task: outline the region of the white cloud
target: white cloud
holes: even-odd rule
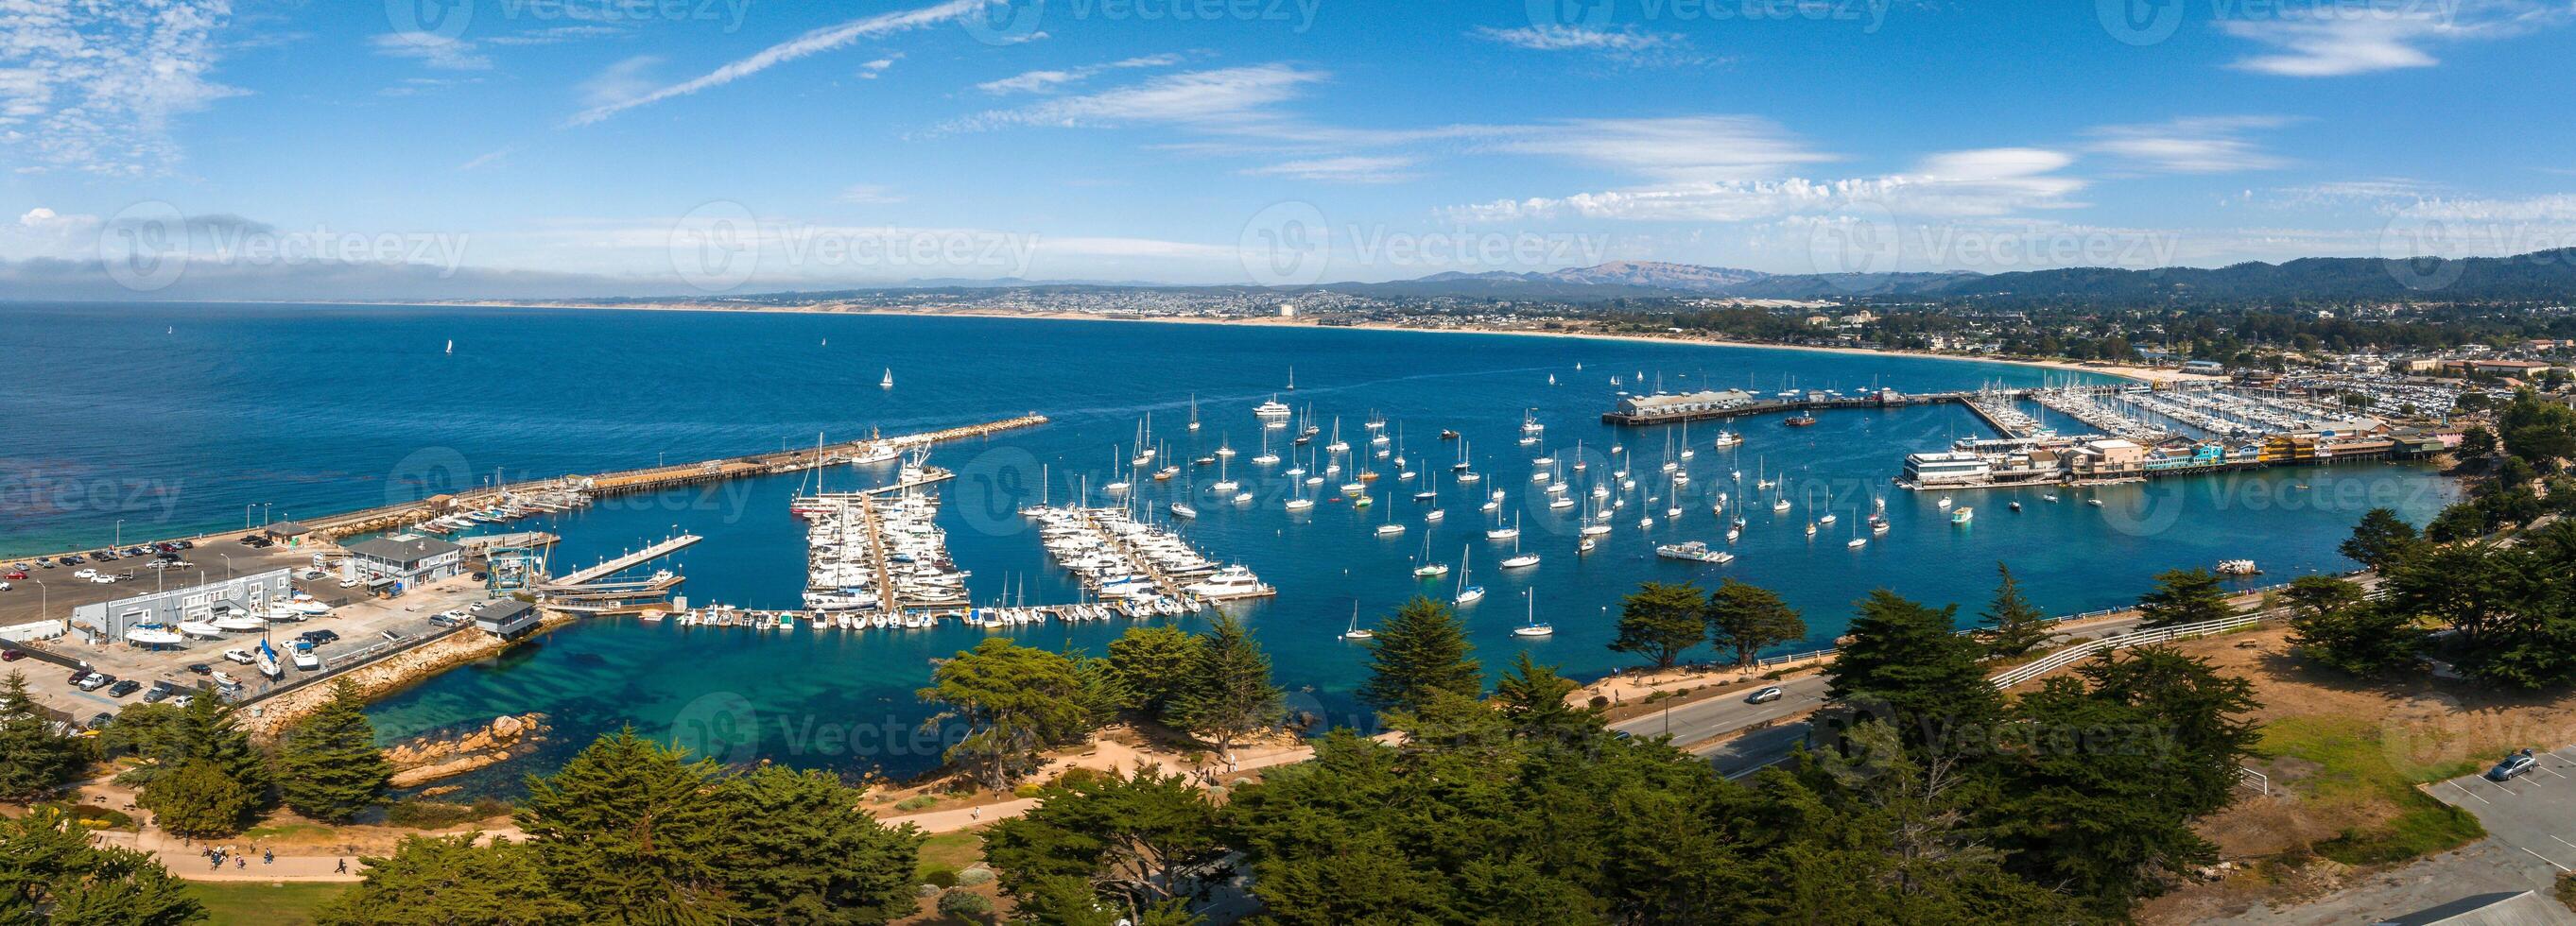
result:
[[[653,91],[659,84],[649,73],[662,60],[656,56],[640,55],[627,58],[612,64],[578,85],[585,107],[608,107],[637,99]]]
[[[1324,80],[1325,73],[1283,64],[1259,65],[1164,75],[1133,85],[1091,94],[1058,98],[1015,109],[988,111],[943,125],[944,131],[974,131],[1012,126],[1096,127],[1134,123],[1180,124],[1215,130],[1256,131],[1283,121],[1271,108],[1297,96],[1305,85]]]
[[[1408,169],[1416,163],[1415,158],[1403,156],[1359,156],[1355,155],[1293,161],[1245,169],[1239,172],[1250,176],[1278,176],[1310,181],[1369,184],[1400,182],[1414,178]]]
[[[1453,219],[1480,222],[1541,221],[1569,217],[1601,220],[1739,222],[1823,213],[1865,204],[1908,216],[1951,217],[1992,217],[2029,209],[2055,209],[2080,205],[2067,199],[2085,186],[2084,180],[2058,173],[2073,163],[2071,155],[2046,149],[2000,148],[1941,153],[1923,159],[1909,173],[1839,179],[1792,177],[1764,179],[1708,179],[1552,197],[1494,201],[1445,210]]]
[[[71,168],[98,174],[131,175],[165,172],[180,156],[168,133],[171,120],[242,91],[209,80],[220,50],[213,37],[230,16],[225,0],[164,0],[154,3],[72,3],[37,0],[0,0],[0,145],[26,152],[24,172]]]
[[[428,32],[396,32],[374,36],[370,41],[378,54],[416,60],[431,68],[443,70],[489,70],[492,66],[491,60],[480,52],[472,41]]]
[[[456,167],[459,172],[468,172],[503,163],[514,151],[514,147],[505,147],[482,154]]]
[[[592,125],[627,110],[723,85],[784,63],[840,48],[860,40],[956,20],[982,9],[991,0],[951,0],[933,6],[871,16],[817,29],[722,66],[706,74],[613,103],[590,107],[569,120],[569,125]]]
[[[899,52],[883,58],[876,59],[863,63],[856,75],[862,79],[876,79],[903,57]]]
[[[2186,117],[2163,123],[2103,126],[2085,133],[2095,139],[2085,149],[2119,158],[2135,169],[2163,173],[2217,173],[2286,167],[2291,161],[2266,152],[2243,136],[2246,132],[2281,127],[2292,120],[2275,116]]]
[[[2335,77],[2438,65],[2439,61],[2427,47],[2440,43],[2508,37],[2564,23],[2572,14],[2569,5],[2551,0],[2449,0],[2419,3],[2327,3],[2278,7],[2274,18],[2221,21],[2220,28],[2229,35],[2270,46],[2276,51],[2243,57],[2228,65],[2237,69],[2288,77]]]
[[[1069,69],[1028,71],[1009,77],[977,84],[975,88],[989,94],[1031,93],[1052,91],[1062,86],[1082,81],[1101,73],[1119,69],[1165,67],[1177,64],[1183,59],[1177,54],[1158,54]]]
[[[894,194],[885,186],[873,184],[854,184],[843,189],[838,198],[841,202],[853,204],[881,204],[901,202],[905,198]]]
[[[1610,30],[1548,24],[1506,29],[1479,27],[1469,33],[1477,38],[1533,51],[1591,53],[1620,63],[1641,66],[1672,66],[1709,63],[1716,60],[1693,52],[1689,36],[1677,33],[1652,33],[1631,29]]]

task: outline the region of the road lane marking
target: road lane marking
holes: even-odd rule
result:
[[[2571,869],[2525,847],[2515,846],[2523,851],[2557,868],[2564,873],[2576,873],[2576,869]]]
[[[2464,795],[2478,800],[2482,803],[2487,803],[2491,804],[2492,802],[2478,795],[2461,785],[2455,780],[2447,782]]]

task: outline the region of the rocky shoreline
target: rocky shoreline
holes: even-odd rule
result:
[[[531,713],[520,715],[503,715],[462,735],[424,737],[396,745],[383,751],[395,770],[389,784],[396,789],[409,788],[501,763],[543,741],[548,728],[544,713]]]

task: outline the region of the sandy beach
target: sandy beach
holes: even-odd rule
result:
[[[1730,347],[1837,354],[1915,357],[1928,359],[2005,364],[2102,375],[2155,384],[2220,379],[2151,366],[1870,348],[1779,344],[1684,334],[1619,333],[1587,330],[1549,330],[1483,325],[1417,326],[1372,322],[1359,322],[1335,329],[1501,335]],[[537,309],[626,310],[733,313],[765,313],[1030,319],[1223,326],[1319,327],[1314,318],[1261,316],[1239,318],[1123,317],[1065,311],[1008,311],[973,308],[882,308],[830,303],[796,306],[741,305],[695,302],[616,304],[477,301],[438,304]]]

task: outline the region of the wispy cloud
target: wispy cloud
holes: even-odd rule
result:
[[[74,3],[9,0],[0,3],[0,144],[27,152],[22,173],[68,168],[113,176],[164,172],[180,155],[168,132],[172,119],[243,91],[209,80],[220,52],[214,36],[228,20],[229,4],[223,0],[166,0],[156,3]]]
[[[876,79],[893,66],[904,55],[897,53],[888,56],[863,63],[858,70],[856,74],[859,78],[871,80]]]
[[[2106,126],[2088,130],[2088,151],[2113,156],[2134,169],[2148,172],[2198,174],[2274,169],[2290,165],[2292,161],[2267,152],[2243,135],[2249,132],[2277,128],[2294,121],[2280,116],[2251,115],[2247,116],[2188,117],[2162,123]]]
[[[514,151],[514,147],[505,147],[485,153],[467,161],[455,169],[460,172],[468,172],[503,163]]]
[[[2576,10],[2557,0],[2453,0],[2437,3],[2326,3],[2284,6],[2276,18],[2221,20],[2220,27],[2229,35],[2273,47],[2275,52],[2241,57],[2229,66],[2243,70],[2289,77],[2336,77],[2433,66],[2440,62],[2429,48],[2440,43],[2508,37],[2566,23]]]
[[[1124,69],[1166,67],[1178,64],[1182,59],[1178,54],[1158,54],[1068,69],[1031,70],[1009,77],[977,84],[976,89],[993,95],[1046,92],[1086,80],[1093,76],[1110,71]]]
[[[1416,162],[1415,158],[1404,156],[1361,156],[1356,155],[1292,161],[1245,169],[1238,173],[1250,176],[1274,176],[1319,182],[1373,184],[1400,182],[1414,178],[1409,170]]]
[[[443,70],[489,70],[493,65],[491,59],[485,55],[469,40],[428,32],[406,32],[384,33],[373,37],[370,43],[377,53],[386,56],[416,60],[428,67]]]
[[[1477,38],[1533,51],[1588,53],[1619,63],[1637,66],[1675,66],[1710,63],[1721,60],[1695,52],[1689,36],[1678,33],[1653,33],[1630,28],[1612,30],[1549,24],[1512,28],[1477,27],[1470,34]]]
[[[1084,95],[1060,97],[1020,108],[988,111],[948,123],[941,130],[953,132],[976,131],[1012,126],[1097,127],[1138,123],[1182,124],[1207,129],[1247,131],[1282,121],[1272,107],[1297,97],[1304,86],[1325,80],[1325,73],[1286,64],[1266,64],[1164,75],[1134,85]]]
[[[777,65],[846,46],[860,40],[957,20],[982,9],[990,0],[951,0],[937,5],[861,18],[817,29],[722,66],[696,78],[662,87],[621,101],[589,108],[574,116],[567,124],[575,126],[594,124],[628,110],[727,84]]]
[[[1666,180],[1725,181],[1772,177],[1796,165],[1838,160],[1837,156],[1817,151],[1769,120],[1750,116],[1700,116],[1651,119],[1590,119],[1514,130],[1494,147],[1507,152],[1556,157]]]
[[[843,203],[856,204],[884,204],[901,202],[905,198],[891,192],[887,187],[875,184],[854,184],[843,189],[837,198]]]
[[[2064,152],[2030,148],[1994,148],[1941,153],[1924,158],[1909,172],[1881,176],[1834,179],[1797,177],[1687,181],[1564,196],[1495,201],[1446,210],[1451,217],[1466,221],[1489,222],[1549,220],[1566,217],[1636,221],[1740,222],[1824,213],[1864,203],[1913,217],[1994,217],[2030,209],[2057,209],[2079,205],[2068,198],[2085,187],[2084,180],[2061,173],[2075,159]]]

